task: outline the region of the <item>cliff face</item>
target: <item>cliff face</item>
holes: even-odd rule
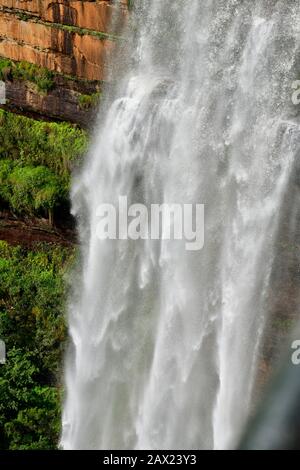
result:
[[[43,21],[68,25],[72,25],[93,30],[107,33],[111,32],[112,27],[111,22],[114,7],[111,0],[101,0],[97,1],[89,0],[1,0],[2,7],[12,11],[30,14]],[[128,0],[123,0],[122,2],[125,7]]]
[[[77,102],[79,98],[78,93],[85,93],[88,81],[90,90],[95,93],[99,91],[100,81],[105,80],[107,73],[106,64],[126,16],[127,0],[122,0],[117,8],[112,0],[97,1],[77,0],[1,0],[0,11],[0,58],[6,58],[17,62],[24,61],[49,70],[54,74],[55,89],[48,91],[47,96],[38,93],[32,86],[15,79],[11,81],[7,72],[5,79],[9,107],[26,109],[59,118],[66,119],[70,116],[82,124],[85,120],[84,114],[88,115],[90,110],[79,109]],[[71,77],[80,84],[75,91],[69,80],[56,79],[58,75]]]

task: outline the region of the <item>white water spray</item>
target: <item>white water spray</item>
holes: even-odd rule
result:
[[[78,217],[82,247],[82,267],[70,307],[69,325],[71,348],[66,367],[67,396],[63,417],[62,445],[66,449],[220,449],[233,447],[249,414],[257,367],[257,358],[265,323],[267,297],[283,198],[286,192],[299,144],[299,127],[289,118],[299,26],[300,4],[291,0],[266,1],[256,0],[136,0],[127,39],[129,66],[119,85],[101,111],[105,116],[99,124],[96,141],[82,172],[73,187],[73,210]],[[102,203],[118,204],[118,196],[127,196],[129,202],[149,205],[165,203],[205,204],[205,246],[200,252],[186,251],[184,240],[99,240],[96,233],[98,205]]]

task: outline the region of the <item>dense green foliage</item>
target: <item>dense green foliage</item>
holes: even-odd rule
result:
[[[59,178],[46,167],[42,166],[21,166],[10,160],[0,160],[0,201],[16,214],[32,216],[36,216],[48,214],[50,225],[53,221],[53,212],[55,207],[60,205],[67,197],[67,191]]]
[[[0,80],[13,79],[19,79],[29,81],[33,83],[37,86],[38,91],[43,92],[47,92],[54,87],[53,72],[45,68],[40,67],[34,64],[24,61],[14,62],[9,59],[5,58],[0,58]]]
[[[17,215],[49,217],[49,222],[53,223],[53,212],[55,208],[60,208],[68,206],[68,197],[70,177],[70,172],[73,166],[79,163],[87,147],[88,138],[85,132],[67,123],[48,123],[35,120],[0,110],[0,208],[8,208]]]
[[[57,446],[60,426],[59,385],[58,379],[65,336],[65,330],[63,297],[65,297],[63,277],[70,264],[73,254],[71,250],[42,244],[36,251],[27,251],[18,247],[11,247],[0,240],[0,338],[5,341],[7,349],[7,361],[5,365],[0,366],[0,449],[51,449]]]
[[[79,96],[78,101],[79,107],[82,109],[88,109],[96,106],[98,103],[101,97],[101,93],[99,92],[95,93],[90,95],[82,94]]]
[[[46,166],[56,174],[68,181],[70,171],[75,162],[78,162],[86,150],[88,142],[87,134],[82,130],[67,123],[50,123],[36,120],[14,114],[0,109],[0,159],[8,159],[21,161],[27,165],[42,165]]]
[[[34,356],[30,353],[26,353],[21,349],[13,348],[8,352],[7,359],[7,364],[0,369],[0,392],[1,396],[0,413],[0,449],[20,450],[45,449],[56,449],[60,428],[59,421],[59,392],[56,387],[44,385],[40,385],[37,380],[39,374],[39,370],[34,363]]]

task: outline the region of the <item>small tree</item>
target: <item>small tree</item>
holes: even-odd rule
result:
[[[65,196],[65,191],[58,177],[52,173],[49,169],[43,166],[33,167],[29,166],[23,167],[16,167],[9,176],[9,182],[11,186],[11,191],[10,204],[13,210],[18,213],[23,213],[31,215],[41,212],[48,213],[49,224],[53,226],[53,215],[54,207],[60,203]]]

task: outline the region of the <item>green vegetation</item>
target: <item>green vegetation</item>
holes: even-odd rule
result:
[[[88,138],[86,132],[78,128],[67,123],[50,123],[41,121],[37,121],[26,117],[17,115],[0,109],[0,159],[8,159],[20,162],[25,165],[42,165],[46,166],[54,173],[62,178],[68,184],[70,171],[81,159],[87,148],[88,142]]]
[[[80,94],[78,101],[79,107],[82,109],[89,109],[96,106],[99,102],[101,95],[100,91],[96,93],[88,95],[84,94]]]
[[[0,58],[0,80],[15,79],[28,81],[33,83],[36,85],[39,92],[48,92],[54,87],[53,72],[45,68],[40,67],[36,65],[25,61],[15,62],[5,58]]]
[[[30,14],[21,11],[15,10],[14,10],[8,7],[4,7],[3,10],[6,12],[12,13],[12,11],[15,16],[17,16],[20,20],[24,21],[26,21],[30,20],[31,16]]]
[[[55,207],[64,202],[67,197],[67,191],[59,178],[50,171],[47,167],[41,166],[20,166],[10,160],[0,160],[0,201],[6,205],[16,214],[33,216],[36,215],[43,215],[48,214],[49,224],[53,225],[53,212]]]
[[[88,142],[87,134],[82,130],[67,123],[51,123],[35,120],[8,112],[0,109],[0,158],[8,158],[12,160],[20,160],[28,164],[41,164],[47,166],[55,173],[60,176],[68,176],[73,164],[79,160],[86,150]]]
[[[0,110],[0,208],[8,208],[17,215],[38,216],[48,216],[49,224],[53,224],[53,212],[55,208],[65,207],[68,203],[68,196],[70,180],[70,171],[81,159],[87,148],[88,140],[87,135],[83,130],[66,123],[49,123],[35,120]]]
[[[18,247],[11,247],[6,243],[0,240],[0,338],[5,341],[7,350],[7,363],[0,366],[0,449],[53,449],[57,447],[60,427],[60,370],[66,332],[64,317],[64,305],[65,291],[63,279],[73,260],[73,250],[47,245],[39,245],[36,251],[28,251]]]
[[[53,212],[55,208],[65,207],[67,203],[70,179],[70,172],[73,166],[77,164],[86,150],[88,142],[86,132],[66,123],[49,123],[38,121],[1,110],[0,112],[0,207],[8,208],[17,215],[42,216],[48,215],[49,223],[53,224]]]

